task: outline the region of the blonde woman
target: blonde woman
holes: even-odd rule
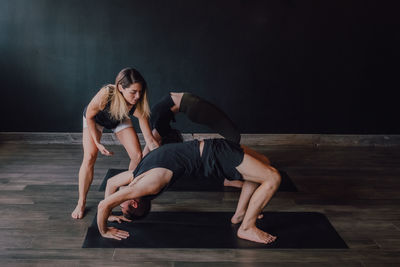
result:
[[[83,115],[83,148],[84,152],[83,161],[79,173],[79,199],[76,207],[71,216],[75,219],[81,219],[84,214],[87,194],[93,179],[94,167],[98,152],[106,156],[112,156],[113,152],[109,151],[105,146],[100,143],[103,128],[112,129],[114,133],[127,152],[130,158],[129,170],[134,170],[142,158],[142,152],[137,134],[133,127],[130,117],[132,115],[137,118],[147,146],[152,150],[158,147],[158,143],[154,138],[151,132],[148,119],[150,114],[149,105],[147,99],[147,86],[145,81],[141,74],[136,70],[132,68],[125,68],[118,73],[114,85],[109,84],[100,89],[85,109]]]

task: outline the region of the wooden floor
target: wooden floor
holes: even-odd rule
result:
[[[348,245],[350,249],[277,250],[183,249],[81,249],[87,229],[94,217],[97,205],[104,195],[96,190],[108,168],[126,168],[128,163],[127,156],[121,146],[108,146],[116,153],[111,159],[100,156],[96,165],[94,182],[88,197],[88,212],[84,220],[73,220],[70,216],[77,199],[77,173],[81,162],[82,150],[80,145],[56,145],[0,144],[0,266],[230,266],[400,266],[400,147],[318,147],[261,146],[253,148],[265,154],[280,168],[286,170],[299,189],[297,193],[278,192],[265,211],[314,211],[324,213]],[[167,192],[154,201],[153,210],[234,211],[238,194],[234,192],[217,193]]]

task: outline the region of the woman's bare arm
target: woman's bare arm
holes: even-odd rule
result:
[[[106,88],[102,88],[93,98],[90,102],[87,107],[86,114],[86,119],[90,135],[95,144],[101,153],[108,156],[112,155],[112,152],[109,151],[100,143],[101,133],[98,132],[96,128],[96,123],[94,118],[96,115],[98,113],[103,109],[107,98],[108,98],[108,91]]]
[[[135,111],[133,115],[138,118],[140,127],[141,130],[146,143],[146,145],[149,149],[150,151],[155,149],[159,147],[159,144],[152,134],[149,123],[148,118],[143,116],[136,110]]]

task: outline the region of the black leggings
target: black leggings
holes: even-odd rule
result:
[[[179,111],[186,114],[189,119],[193,122],[207,126],[221,135],[225,138],[235,143],[240,143],[240,134],[236,126],[229,118],[226,114],[214,105],[204,100],[197,96],[190,93],[184,93],[181,102]]]

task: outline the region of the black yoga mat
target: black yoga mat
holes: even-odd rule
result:
[[[268,244],[263,244],[252,242],[238,238],[236,234],[239,225],[234,225],[229,222],[233,213],[227,212],[151,212],[145,219],[129,223],[107,223],[111,226],[130,232],[130,236],[126,239],[120,241],[101,237],[98,230],[95,216],[92,224],[88,229],[82,248],[244,248],[248,249],[253,248],[304,248],[311,249],[348,248],[346,244],[323,214],[312,212],[266,212],[263,219],[257,221],[257,226],[261,229],[278,237],[275,242]]]
[[[206,192],[240,191],[240,189],[232,187],[227,187],[223,186],[222,180],[218,178],[210,177],[181,177],[173,184],[167,188],[167,191],[208,191]],[[296,187],[286,172],[279,170],[281,177],[281,183],[278,191],[292,192],[296,192],[298,191]],[[106,174],[102,183],[99,188],[99,191],[105,191],[107,180],[112,177],[126,170],[127,169],[109,169]]]

